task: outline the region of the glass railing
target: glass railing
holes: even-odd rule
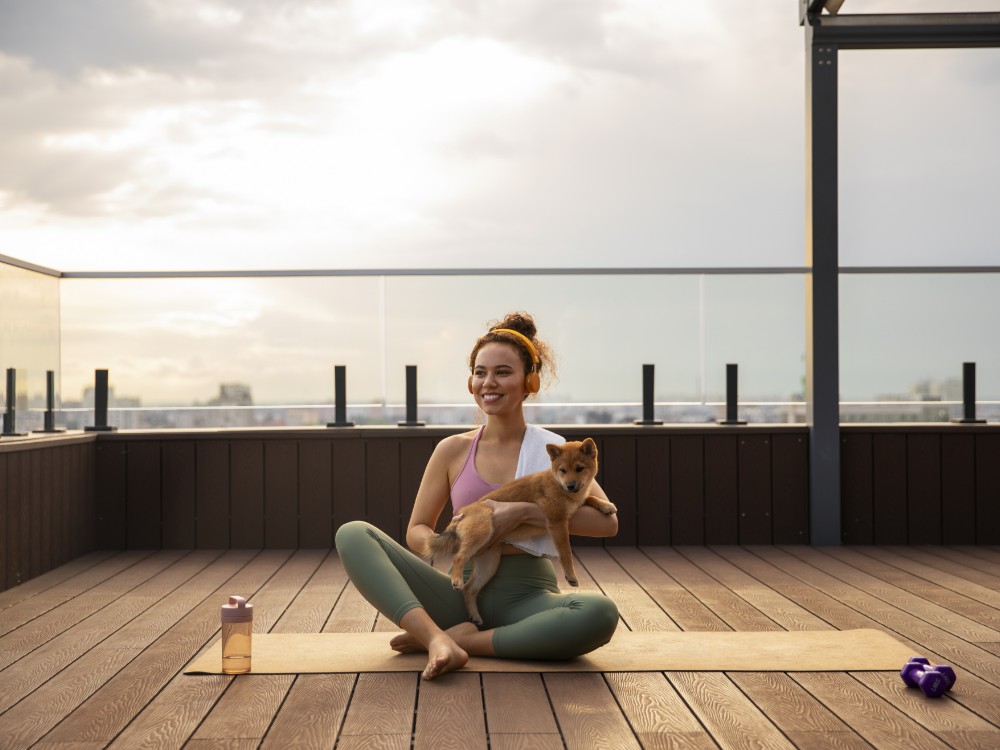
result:
[[[334,421],[334,364],[347,367],[347,419],[358,424],[395,424],[405,419],[405,366],[418,367],[418,419],[429,424],[473,424],[479,418],[465,387],[468,351],[489,322],[514,309],[530,310],[556,355],[556,375],[528,407],[530,419],[544,424],[629,423],[642,417],[642,365],[655,364],[655,418],[668,423],[708,423],[724,417],[726,363],[739,364],[740,418],[749,422],[804,423],[806,269],[626,271],[382,273],[173,278],[55,278],[0,264],[0,283],[20,296],[18,305],[5,307],[0,367],[17,366],[18,429],[37,429],[43,421],[45,370],[56,370],[58,422],[72,430],[92,424],[94,370],[110,370],[110,423],[121,428],[202,428],[324,425]],[[1000,420],[1000,359],[992,323],[1000,318],[1000,273],[877,273],[855,269],[840,274],[840,375],[842,420],[879,422],[944,421],[962,416],[962,362],[977,362],[978,417]]]

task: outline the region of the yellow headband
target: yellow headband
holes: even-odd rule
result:
[[[532,357],[534,368],[537,370],[540,365],[540,358],[536,348],[529,338],[520,332],[511,329],[503,328],[491,329],[490,333],[505,333],[513,335],[522,341]]]

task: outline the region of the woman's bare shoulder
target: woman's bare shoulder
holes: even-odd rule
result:
[[[451,435],[441,440],[434,449],[434,454],[438,457],[445,460],[452,459],[458,456],[467,454],[478,431],[479,430],[472,430],[467,432]]]

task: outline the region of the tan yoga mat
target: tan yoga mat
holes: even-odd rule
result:
[[[634,632],[620,629],[608,644],[591,653],[568,661],[530,661],[472,657],[464,669],[479,672],[621,672],[644,671],[778,671],[869,671],[898,670],[914,654],[911,648],[878,630],[820,631],[711,632]],[[426,653],[396,654],[388,646],[392,633],[353,633],[253,634],[252,673],[267,674],[298,673],[345,673],[421,671],[426,664]],[[215,643],[187,667],[184,674],[221,674],[221,642]]]

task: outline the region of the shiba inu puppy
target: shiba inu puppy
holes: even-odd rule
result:
[[[453,588],[462,591],[469,616],[476,624],[483,624],[477,605],[477,595],[495,573],[500,563],[502,542],[526,539],[540,533],[537,526],[521,525],[503,539],[489,544],[493,531],[493,509],[486,499],[498,502],[533,502],[541,507],[546,517],[546,527],[555,544],[566,579],[573,586],[578,585],[569,539],[569,518],[585,503],[608,515],[618,511],[609,501],[588,494],[598,467],[596,444],[590,437],[581,442],[568,442],[562,445],[550,444],[545,447],[552,461],[551,469],[521,477],[489,493],[479,500],[465,507],[443,532],[429,537],[424,551],[431,560],[442,554],[454,554],[451,577]],[[474,565],[468,582],[463,582],[464,563],[471,560]]]

